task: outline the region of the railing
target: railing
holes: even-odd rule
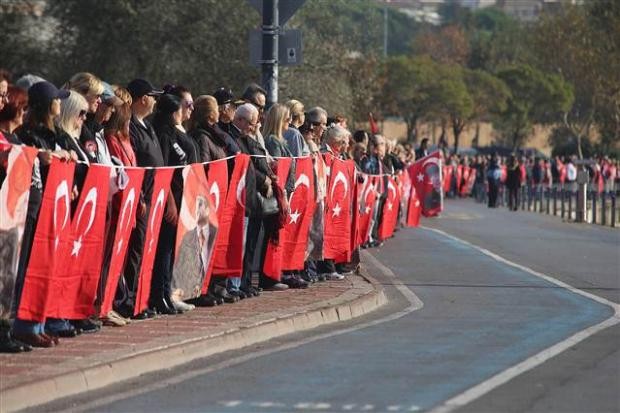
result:
[[[520,209],[524,210],[558,216],[567,221],[578,221],[578,192],[572,188],[554,186],[552,188],[540,186],[523,186],[520,192]],[[592,224],[615,227],[620,225],[620,206],[617,202],[620,191],[618,190],[600,192],[589,189],[587,192],[585,221]],[[500,195],[500,203],[507,206],[507,190],[504,189]]]

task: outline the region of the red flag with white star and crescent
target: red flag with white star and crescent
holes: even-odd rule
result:
[[[104,295],[100,311],[100,315],[104,316],[111,310],[120,275],[123,270],[123,266],[127,252],[131,232],[135,225],[137,209],[140,201],[140,195],[141,187],[144,175],[144,169],[138,168],[126,168],[125,172],[128,178],[127,186],[121,191],[115,195],[115,200],[119,206],[117,219],[115,223],[115,231],[108,272],[105,283]]]
[[[418,227],[420,219],[421,213],[421,203],[417,194],[416,187],[413,185],[411,185],[407,211],[406,224],[409,227]]]
[[[418,160],[412,165],[408,169],[411,179],[415,188],[421,204],[421,212],[423,216],[430,217],[439,215],[443,209],[442,170],[440,151],[436,151]]]
[[[238,154],[235,158],[233,172],[228,187],[226,199],[219,224],[218,232],[228,232],[216,240],[215,253],[213,261],[213,274],[217,275],[232,276],[236,277],[241,276],[243,264],[244,250],[244,226],[246,191],[246,174],[249,166],[250,156],[246,154]],[[214,183],[211,172],[209,174],[209,181]]]
[[[377,182],[379,178],[375,176],[363,174],[364,182],[362,185],[361,198],[359,214],[358,244],[363,244],[368,241],[369,237],[376,199],[377,199]]]
[[[387,179],[387,196],[383,206],[382,217],[378,231],[379,239],[384,240],[393,235],[397,221],[400,198],[397,184],[393,177],[389,176]]]
[[[225,250],[217,248],[221,244],[227,245],[230,232],[230,222],[224,227],[222,223],[228,191],[229,180],[228,171],[229,160],[222,159],[206,164],[207,172],[207,177],[209,188],[209,196],[217,216],[218,224],[218,230],[216,236],[213,254],[213,258],[210,260],[207,272],[209,279],[211,274],[214,274],[214,264],[216,259],[220,261],[225,260]],[[202,293],[206,295],[208,288],[208,283],[203,283]]]
[[[68,244],[71,230],[71,193],[73,186],[73,175],[76,163],[67,163],[54,158],[50,166],[45,186],[30,257],[28,264],[17,316],[23,320],[43,322],[46,317],[46,309],[55,276],[56,268],[60,263],[60,251]]]
[[[294,192],[289,196],[290,213],[286,224],[280,234],[280,240],[282,251],[282,268],[285,270],[302,270],[304,265],[307,243],[314,213],[316,204],[315,197],[315,181],[313,171],[313,163],[310,157],[296,159]]]
[[[354,171],[354,165],[352,161],[344,161],[334,158],[333,155],[325,154],[325,160],[330,169],[328,182],[325,206],[325,217],[323,255],[325,259],[332,259],[337,262],[349,262],[351,258],[350,238],[351,230],[351,196],[352,192],[350,185],[352,172]]]
[[[109,184],[112,169],[106,165],[92,164],[89,168],[80,194],[80,198],[73,215],[69,242],[60,253],[62,266],[58,267],[55,282],[52,287],[49,301],[46,312],[47,317],[71,319],[83,319],[93,315],[98,283],[100,278],[104,247],[106,214],[108,202]]]
[[[267,244],[263,269],[264,274],[275,281],[280,281],[282,273],[282,242],[283,228],[278,230],[278,238],[271,238]],[[291,158],[277,158],[274,161],[277,178],[277,184],[283,192],[284,191],[293,159]],[[287,219],[290,220],[290,215]]]
[[[134,315],[138,314],[147,308],[150,292],[154,260],[158,242],[160,229],[172,178],[174,172],[174,168],[158,168],[154,170],[154,181],[146,232],[143,254],[136,295],[136,301],[134,309]]]

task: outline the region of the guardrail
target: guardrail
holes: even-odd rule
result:
[[[563,219],[575,222],[579,221],[578,208],[578,192],[570,188],[554,187],[550,188],[526,186],[521,188],[520,199],[520,210],[543,213],[555,216],[559,216]],[[586,200],[585,222],[599,225],[615,227],[620,226],[620,206],[617,201],[620,190],[600,192],[588,189]],[[499,200],[503,205],[507,205],[507,192],[505,188]]]

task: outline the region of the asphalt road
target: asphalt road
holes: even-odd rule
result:
[[[554,218],[531,213],[489,210],[468,200],[449,201],[443,217],[422,222],[425,228],[401,230],[368,260],[369,270],[385,284],[391,304],[361,320],[278,339],[246,350],[205,359],[168,371],[148,375],[121,385],[41,407],[36,411],[151,412],[260,412],[322,411],[335,412],[447,411],[496,412],[620,412],[620,328],[610,303],[620,303],[619,230],[564,223]],[[568,285],[581,289],[584,293],[569,290]]]

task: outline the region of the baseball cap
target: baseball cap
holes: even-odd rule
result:
[[[131,95],[133,99],[141,97],[147,95],[154,96],[163,94],[163,91],[155,88],[151,83],[146,80],[142,79],[134,79],[128,84],[127,88]]]
[[[232,102],[234,98],[234,95],[231,89],[223,88],[225,87],[220,87],[213,93],[213,97],[217,100],[218,105],[223,105]]]
[[[47,81],[41,81],[43,82],[38,82],[32,85],[28,90],[29,102],[50,102],[55,99],[66,99],[70,94],[69,90],[59,89],[51,83]]]

